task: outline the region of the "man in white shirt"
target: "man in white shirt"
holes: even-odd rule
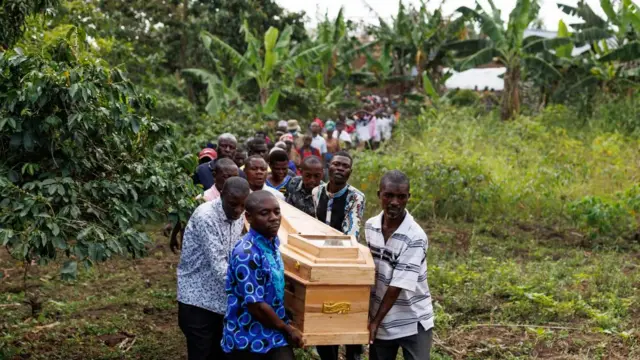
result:
[[[268,166],[262,155],[252,155],[245,162],[244,171],[247,181],[252,192],[254,191],[263,190],[271,192],[276,198],[284,201],[285,199],[284,195],[279,191],[272,188],[266,185],[268,170]]]
[[[429,360],[434,320],[431,298],[427,281],[426,253],[428,240],[426,234],[405,208],[410,196],[410,183],[408,177],[402,172],[395,170],[384,174],[380,182],[378,194],[383,210],[379,215],[367,220],[365,227],[365,235],[367,244],[372,254],[376,269],[376,283],[372,289],[370,307],[370,360],[395,360],[399,348],[402,348],[404,360]]]
[[[313,122],[310,127],[312,135],[312,140],[311,147],[315,148],[320,151],[323,159],[327,152],[327,148],[326,141],[321,134],[321,128],[319,124],[315,122]]]
[[[179,325],[187,340],[188,360],[224,359],[224,353],[220,345],[223,331],[223,321],[227,308],[227,296],[225,290],[225,278],[229,262],[228,256],[241,235],[244,225],[242,215],[244,211],[244,203],[250,191],[247,181],[238,177],[232,177],[225,182],[220,198],[200,205],[195,211],[188,222],[184,235],[182,251],[177,271],[177,284],[178,318]]]
[[[341,147],[345,147],[343,148],[348,149],[351,147],[352,142],[351,135],[344,129],[346,129],[346,125],[344,121],[340,120],[336,123],[336,128],[333,133],[333,137],[337,139],[341,143]]]

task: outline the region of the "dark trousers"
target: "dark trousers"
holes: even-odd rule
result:
[[[339,360],[339,345],[329,345],[327,346],[317,346],[316,348],[320,356],[321,360]],[[363,353],[363,349],[362,345],[346,345],[346,360],[360,360],[361,356]]]
[[[223,330],[223,322],[224,316],[205,309],[190,305],[178,303],[178,318],[179,326],[187,339],[188,360],[218,360],[225,359],[226,354],[222,351],[221,342]]]
[[[229,354],[229,359],[238,360],[296,360],[292,349],[290,346],[286,346],[273,349],[266,354],[254,353],[246,351],[236,351]]]
[[[402,347],[403,359],[408,360],[430,360],[430,351],[432,343],[432,329],[426,330],[420,325],[418,325],[418,334],[402,338],[391,340],[375,340],[370,349],[369,360],[396,360],[398,349]]]

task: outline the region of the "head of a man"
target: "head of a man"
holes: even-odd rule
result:
[[[237,145],[237,140],[235,136],[229,133],[225,133],[220,135],[218,139],[217,151],[219,159],[224,158],[229,158],[233,159],[236,151]]]
[[[266,161],[268,161],[268,152],[269,150],[264,138],[256,137],[249,142],[248,147],[248,153],[249,157],[256,155],[260,156]]]
[[[238,167],[239,168],[243,166],[247,157],[247,152],[243,149],[238,148],[235,153],[233,159],[235,163]]]
[[[335,153],[330,163],[329,168],[329,182],[335,185],[342,185],[346,184],[349,179],[352,169],[352,157],[346,151],[340,151]]]
[[[280,227],[281,220],[281,216],[279,203],[273,194],[267,191],[260,190],[252,192],[247,198],[245,204],[246,211],[245,214],[246,218],[252,229],[269,239],[274,238],[277,234]]]
[[[321,128],[319,124],[315,122],[312,122],[310,126],[311,133],[315,136],[319,135],[321,131]]]
[[[251,190],[255,191],[262,189],[266,180],[268,169],[267,163],[265,161],[260,155],[254,155],[247,158],[245,162],[245,166],[244,171]]]
[[[303,160],[301,168],[301,173],[303,185],[307,191],[311,190],[319,185],[323,177],[324,173],[323,165],[321,160],[316,156],[309,156]]]
[[[246,200],[250,192],[249,185],[247,181],[239,177],[233,177],[228,179],[225,183],[221,193],[222,207],[228,219],[235,220],[239,219],[245,209]]]
[[[397,219],[404,216],[407,203],[410,197],[410,180],[403,172],[396,170],[385,172],[380,181],[378,194],[384,213],[384,217],[388,219]]]
[[[303,138],[303,143],[304,147],[310,147],[313,139],[311,134],[305,134]]]
[[[346,120],[346,114],[343,112],[339,112],[338,115],[338,122],[345,122]]]
[[[273,148],[269,156],[269,164],[271,171],[272,177],[274,181],[279,182],[283,180],[287,176],[289,168],[289,160],[288,155],[284,149],[278,148]]]
[[[239,170],[237,166],[234,161],[228,158],[223,158],[217,160],[214,167],[213,174],[216,188],[220,191],[222,190],[225,183],[229,178],[234,177],[239,175]]]

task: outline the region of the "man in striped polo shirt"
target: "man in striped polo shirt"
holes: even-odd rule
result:
[[[379,215],[368,220],[365,226],[366,240],[373,256],[376,268],[376,282],[371,294],[370,319],[370,360],[395,360],[399,347],[403,349],[404,360],[422,360],[429,359],[432,340],[432,331],[434,320],[431,298],[427,282],[427,269],[426,260],[427,238],[425,233],[405,208],[410,196],[410,183],[408,177],[402,172],[395,170],[384,174],[380,182],[378,194],[383,210]]]

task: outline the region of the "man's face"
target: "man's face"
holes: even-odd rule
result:
[[[318,135],[320,132],[320,126],[316,123],[312,123],[310,128],[312,133],[315,135]]]
[[[231,193],[222,197],[222,203],[223,209],[227,218],[231,220],[235,220],[239,219],[244,211],[245,201],[248,195],[239,195]]]
[[[249,155],[250,156],[254,155],[258,155],[260,156],[267,161],[268,153],[268,148],[266,144],[262,144],[254,147]]]
[[[310,146],[312,142],[312,138],[308,136],[305,136],[303,140],[303,142],[304,146],[308,147]]]
[[[351,167],[352,165],[350,159],[344,156],[338,156],[333,157],[330,164],[329,169],[329,177],[331,182],[335,184],[340,185],[345,184],[348,180],[350,176],[351,172]]]
[[[323,171],[323,167],[321,163],[317,163],[306,166],[303,165],[302,172],[302,177],[303,185],[306,190],[311,190],[319,185],[324,175]]]
[[[247,156],[246,152],[236,152],[234,156],[234,161],[238,167],[239,167],[243,166]]]
[[[246,212],[246,217],[251,227],[259,233],[268,238],[272,238],[277,235],[280,226],[281,220],[280,206],[275,197],[271,196],[264,201],[262,201],[252,213]]]
[[[223,139],[219,141],[217,153],[218,153],[218,158],[229,158],[233,159],[236,149],[236,143],[231,140],[227,139]]]
[[[285,141],[286,147],[287,152],[290,152],[293,146],[293,142],[289,141]]]
[[[287,176],[288,172],[288,161],[279,161],[275,162],[272,162],[270,165],[272,173],[273,180],[278,181],[282,180]]]
[[[266,179],[267,171],[268,167],[265,161],[261,159],[252,159],[245,168],[245,172],[248,182],[252,189],[259,189],[263,187]]]
[[[387,181],[381,184],[378,192],[378,196],[381,202],[382,209],[383,209],[385,218],[392,219],[396,219],[402,217],[405,212],[406,205],[410,197],[409,186],[408,184],[402,184],[392,183]]]
[[[220,192],[223,188],[224,184],[228,178],[240,175],[239,174],[239,169],[235,166],[226,166],[219,169],[214,172],[215,186]]]

